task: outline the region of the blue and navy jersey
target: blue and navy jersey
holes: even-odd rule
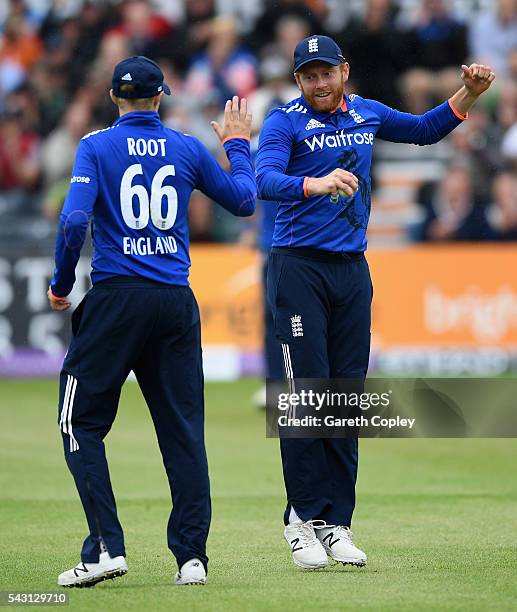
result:
[[[362,252],[367,248],[366,233],[371,207],[371,180],[370,175],[373,147],[376,138],[392,141],[423,145],[437,142],[461,123],[464,117],[453,108],[450,102],[446,102],[422,115],[414,115],[397,111],[376,101],[352,95],[345,96],[341,108],[331,113],[321,113],[313,109],[302,96],[270,112],[262,128],[256,162],[257,184],[260,198],[277,202],[278,207],[272,246],[307,247],[331,251]],[[337,168],[343,168],[358,177],[359,189],[352,198],[337,195],[307,196],[306,177],[325,177]]]
[[[231,175],[224,170],[197,139],[165,127],[161,122],[158,113],[151,111],[126,113],[109,128],[88,134],[81,140],[77,151],[70,188],[61,214],[56,247],[56,267],[51,285],[52,292],[57,296],[69,295],[75,281],[75,269],[91,219],[94,250],[92,262],[92,284],[112,276],[136,276],[167,284],[187,285],[190,265],[189,250],[188,205],[191,192],[196,188],[237,216],[250,216],[255,210],[256,185],[248,141],[242,138],[231,139],[223,144],[231,164]]]

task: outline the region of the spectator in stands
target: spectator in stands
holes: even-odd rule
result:
[[[77,81],[76,75],[85,73],[97,56],[102,39],[113,18],[109,7],[100,3],[89,2],[85,2],[76,21],[80,24],[79,34],[74,47],[68,65],[69,81],[70,91],[75,91],[80,85]]]
[[[493,200],[487,211],[487,215],[493,234],[493,239],[503,241],[517,241],[517,174],[508,170],[502,170],[496,176],[493,182],[492,187]]]
[[[491,182],[495,172],[502,162],[500,147],[501,130],[481,108],[470,110],[468,119],[448,136],[448,141],[452,146],[451,156],[455,164],[470,169],[474,193],[477,199],[487,203],[491,196]]]
[[[177,41],[172,46],[170,57],[172,57],[180,73],[185,74],[193,57],[205,50],[211,37],[212,31],[213,20],[216,16],[214,0],[186,0],[185,5],[185,17],[182,23],[175,26],[173,33],[171,37],[171,41]],[[181,44],[176,43],[181,40]]]
[[[21,116],[17,113],[3,114],[0,120],[0,194],[2,202],[2,212],[6,211],[15,213],[32,212],[34,190],[37,185],[40,172],[39,155],[39,140],[37,135],[31,131],[24,129]]]
[[[252,33],[248,39],[248,43],[255,51],[259,51],[271,41],[271,33],[276,31],[276,27],[279,20],[287,16],[293,16],[303,19],[307,24],[309,33],[326,34],[324,27],[322,18],[325,12],[325,3],[306,0],[266,0],[264,12],[258,20]]]
[[[503,163],[513,164],[517,171],[517,78],[515,81],[511,80],[507,80],[500,84],[499,89],[494,116],[495,121],[490,121],[487,130],[499,147],[499,158],[496,165],[499,166]]]
[[[16,13],[9,16],[5,24],[4,29],[0,37],[0,96],[9,93],[22,83],[30,70],[40,58],[43,52],[43,47],[38,37],[22,14]]]
[[[220,141],[216,134],[213,130],[207,130],[206,127],[213,119],[219,115],[220,109],[224,106],[225,100],[222,100],[217,89],[213,89],[204,96],[194,101],[188,96],[185,101],[185,105],[190,112],[188,116],[186,130],[192,135],[198,138],[210,151],[215,157],[219,157],[220,153]],[[223,158],[227,161],[226,156]]]
[[[508,129],[503,138],[501,144],[501,151],[503,158],[507,163],[511,164],[513,168],[517,170],[517,123],[516,123]]]
[[[446,241],[450,240],[465,241],[476,241],[492,239],[493,233],[487,222],[484,209],[474,198],[471,176],[468,169],[460,166],[455,166],[448,169],[442,181],[429,192],[426,201],[422,202],[426,209],[426,217],[416,237],[424,241]]]
[[[468,55],[467,32],[465,25],[454,18],[451,11],[445,4],[444,0],[422,0],[420,12],[415,23],[404,35],[405,52],[401,56],[412,66],[403,76],[401,84],[404,103],[407,110],[419,114],[424,112],[436,102],[449,97],[457,89],[458,67],[464,63]]]
[[[144,55],[152,59],[156,59],[162,55],[166,55],[165,49],[168,48],[171,35],[171,26],[164,17],[155,13],[150,3],[145,0],[130,0],[122,5],[122,21],[111,31],[122,35],[127,39],[131,55]],[[179,46],[177,40],[175,46]]]
[[[192,96],[204,96],[214,89],[218,90],[221,100],[229,99],[234,95],[241,97],[249,95],[255,88],[257,83],[256,61],[253,55],[241,47],[236,22],[230,17],[218,17],[213,20],[211,34],[206,52],[195,58],[187,75],[185,88]]]
[[[496,102],[494,117],[496,121],[492,123],[491,128],[499,133],[499,139],[511,127],[517,122],[517,80],[507,80],[499,84],[498,91],[498,96]]]
[[[65,115],[64,123],[57,128],[43,141],[41,149],[41,162],[43,187],[45,191],[43,208],[46,217],[53,217],[58,215],[69,185],[69,181],[78,141],[88,132],[91,116],[90,108],[86,103],[78,101],[69,107]]]
[[[51,132],[58,124],[62,120],[69,98],[67,91],[67,80],[66,73],[50,64],[46,57],[31,72],[28,80],[28,84],[33,92],[33,98],[39,109],[39,122],[37,130],[39,134],[44,136]]]
[[[253,133],[258,133],[262,125],[264,119],[271,109],[282,105],[299,96],[299,91],[293,81],[291,61],[288,61],[282,57],[270,56],[261,61],[260,69],[261,86],[250,96],[249,103],[250,108],[253,114]]]
[[[336,38],[351,64],[351,75],[349,83],[349,90],[354,91],[364,97],[373,98],[392,106],[398,106],[400,101],[396,85],[397,80],[402,64],[402,48],[400,42],[400,34],[395,21],[396,11],[392,0],[368,0],[365,14],[362,19],[355,18],[349,24]]]
[[[491,65],[500,79],[506,77],[509,73],[509,55],[517,49],[517,0],[498,0],[495,7],[487,10],[481,11],[474,16],[470,30],[470,46],[471,56],[475,57],[477,61]]]
[[[56,218],[59,214],[69,188],[69,182],[77,144],[81,137],[89,131],[89,124],[91,116],[90,109],[86,104],[79,101],[71,105],[66,112],[64,123],[51,133],[43,143],[41,153],[43,194],[42,211],[45,217],[52,219]]]
[[[260,54],[261,57],[275,56],[292,64],[292,59],[295,47],[300,41],[310,35],[309,24],[307,20],[294,15],[286,15],[278,20],[275,26],[273,40],[262,48]]]
[[[24,84],[11,93],[5,98],[4,107],[4,112],[13,116],[17,116],[22,130],[26,133],[31,132],[38,133],[41,122],[38,101],[31,87]]]

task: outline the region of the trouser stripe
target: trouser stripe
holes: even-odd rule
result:
[[[70,375],[68,375],[60,421],[61,430],[69,435],[70,441],[70,452],[73,452],[79,449],[79,445],[73,434],[72,427],[72,411],[77,385],[77,379]]]
[[[292,367],[290,353],[289,344],[282,344],[282,351],[283,349],[285,367],[289,393],[294,395],[295,391],[295,387]],[[295,418],[296,407],[290,404],[288,411],[288,418]]]
[[[60,427],[63,432],[67,434],[67,426],[66,415],[69,397],[70,393],[71,381],[71,377],[72,376],[68,375],[67,380],[63,402],[61,413],[60,422]]]
[[[68,430],[70,438],[70,452],[74,452],[74,451],[79,449],[79,446],[72,432],[72,422],[71,424],[73,406],[77,385],[77,379],[73,378],[73,385],[71,389],[69,405],[68,412]]]

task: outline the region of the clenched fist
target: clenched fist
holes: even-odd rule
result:
[[[481,94],[488,89],[495,78],[495,74],[489,66],[474,63],[469,66],[462,64],[462,73],[461,78],[466,88],[471,92],[477,95]]]

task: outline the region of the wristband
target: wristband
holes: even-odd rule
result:
[[[47,293],[48,298],[52,301],[59,303],[66,301],[66,296],[61,297],[57,296],[54,295],[50,286],[49,287]]]

